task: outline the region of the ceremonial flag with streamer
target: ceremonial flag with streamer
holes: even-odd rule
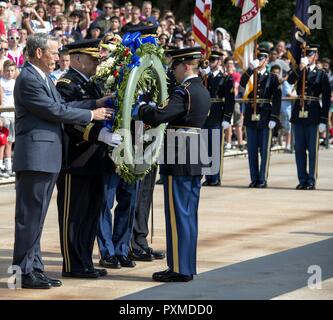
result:
[[[294,23],[294,27],[292,35],[292,44],[290,49],[288,52],[288,56],[292,63],[294,67],[299,65],[302,53],[302,47],[303,43],[305,43],[307,35],[310,35],[310,30],[308,26],[308,21],[309,15],[308,11],[310,4],[310,0],[297,0],[296,5],[295,11],[294,15],[292,19]]]
[[[212,0],[196,0],[196,4],[194,17],[193,30],[193,35],[198,45],[202,47],[204,51],[210,51],[213,43],[213,33],[211,29],[211,20],[212,4]]]
[[[242,15],[240,19],[240,24],[237,36],[235,47],[234,57],[238,62],[241,67],[245,70],[249,67],[249,63],[254,60],[254,46],[255,41],[260,37],[262,33],[261,28],[261,22],[260,9],[268,2],[265,0],[232,0],[232,3],[236,6],[242,8]],[[253,89],[253,78],[251,77],[246,88],[244,96],[246,98]]]

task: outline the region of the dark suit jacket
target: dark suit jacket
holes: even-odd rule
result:
[[[15,153],[13,163],[13,171],[38,171],[52,173],[56,173],[60,172],[62,160],[62,123],[69,123],[88,124],[91,120],[91,112],[83,109],[92,109],[96,104],[96,100],[77,101],[68,103],[63,100],[57,91],[52,81],[49,81],[50,90],[46,82],[32,65],[27,63],[17,79],[14,89],[14,98],[16,113],[15,128],[16,126],[16,134]]]

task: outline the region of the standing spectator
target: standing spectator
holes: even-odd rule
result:
[[[6,28],[4,23],[0,18],[0,37],[5,37],[6,35]]]
[[[101,10],[97,7],[98,5],[99,0],[91,0],[91,20],[94,21],[103,14],[103,11]]]
[[[241,108],[239,103],[235,103],[235,105],[233,115],[233,125],[234,125],[238,143],[238,147],[241,152],[244,148],[243,143],[243,115],[241,111]],[[239,98],[239,93],[241,74],[237,72],[236,71],[235,65],[234,61],[232,57],[229,57],[225,59],[224,63],[226,71],[226,73],[232,77],[234,94],[236,98]],[[231,125],[227,130],[228,134],[227,132],[226,138],[228,137],[230,143],[231,141],[232,134],[232,130]]]
[[[31,22],[33,31],[37,33],[42,32],[47,33],[51,31],[52,27],[51,28],[51,24],[47,19],[47,12],[44,6],[39,6],[39,5],[35,8],[35,12],[36,12],[32,17],[32,18]]]
[[[157,21],[155,17],[155,16],[152,15],[152,2],[150,1],[144,1],[142,5],[142,11],[141,20],[151,24],[155,25]]]
[[[7,40],[1,39],[0,40],[0,76],[2,76],[3,72],[3,65],[6,60],[9,60],[7,56],[8,50],[8,44]]]
[[[0,1],[0,19],[5,25],[5,29],[8,30],[15,26],[16,24],[16,18],[12,11],[8,9],[8,5],[7,2],[3,1]]]
[[[4,151],[6,146],[8,142],[8,138],[9,132],[7,128],[5,126],[4,118],[0,116],[0,178],[7,178],[10,176],[6,173],[4,163]]]
[[[160,33],[159,40],[159,45],[164,48],[168,45],[168,41],[169,39],[167,34],[162,33],[161,35]]]
[[[24,59],[23,52],[22,48],[18,45],[20,37],[17,29],[12,29],[8,31],[8,48],[9,46],[8,54],[8,58],[13,61],[14,61],[17,67],[22,67],[24,63]]]
[[[65,74],[68,70],[70,66],[70,56],[68,52],[68,50],[64,49],[59,51],[59,58],[58,65],[59,63],[59,68],[51,73],[51,78],[55,80],[55,82]]]
[[[38,7],[43,7],[46,11],[47,9],[47,2],[49,1],[45,0],[37,0],[37,5],[36,9]],[[37,9],[36,10],[37,12]]]
[[[120,33],[121,26],[121,22],[119,17],[115,16],[114,15],[111,19],[111,27],[109,31],[111,31],[114,35],[115,33],[115,35]]]
[[[59,15],[56,19],[56,23],[57,27],[61,29],[62,31],[64,36],[69,36],[68,26],[68,22],[67,17],[63,15]]]
[[[184,48],[184,46],[183,35],[180,33],[176,33],[178,34],[175,34],[173,38],[174,40],[175,46],[180,49]]]
[[[58,16],[62,13],[61,8],[62,10],[62,2],[61,2],[58,0],[51,0],[49,3],[49,13],[48,20],[50,23],[52,28],[55,28],[57,25],[56,20],[57,16]]]
[[[152,17],[154,17],[156,22],[158,22],[160,18],[160,9],[158,8],[153,8],[152,11]]]
[[[138,27],[143,25],[143,23],[140,19],[141,11],[139,7],[133,5],[131,15],[132,17],[131,22],[127,23],[122,29],[122,33],[125,33],[133,27]]]
[[[185,40],[185,46],[188,47],[195,47],[196,45],[195,39],[194,38],[192,32],[188,32],[186,35]]]
[[[124,6],[125,6],[125,13],[123,23],[122,21],[122,26],[126,25],[127,23],[131,22],[132,18],[131,14],[132,8],[133,6],[131,2],[126,2]]]
[[[15,80],[17,73],[16,65],[12,60],[8,60],[4,62],[3,71],[3,76],[0,80],[0,89],[1,103],[2,107],[13,108],[14,106],[14,98],[13,94],[14,90]],[[8,142],[5,147],[4,152],[4,163],[6,172],[8,176],[13,176],[12,167],[12,145],[15,140],[15,133],[14,124],[15,114],[12,110],[11,112],[2,112],[1,115],[5,121],[5,125],[9,131]]]
[[[95,20],[103,29],[106,33],[111,27],[111,18],[113,15],[113,1],[108,0],[104,2],[103,9],[103,14],[100,16]]]
[[[28,33],[27,29],[23,28],[22,27],[19,31],[20,39],[19,41],[19,45],[23,50],[26,44]]]
[[[87,39],[97,39],[103,36],[103,31],[101,26],[96,22],[95,22],[91,24],[87,32],[86,40]]]
[[[220,27],[215,30],[215,42],[219,45],[220,45],[222,49],[227,51],[229,52],[233,51],[232,50],[230,42],[230,36],[228,32],[223,28]]]
[[[281,59],[282,57],[286,52],[286,45],[285,41],[282,41],[282,40],[278,42],[275,48],[277,52],[278,58]]]

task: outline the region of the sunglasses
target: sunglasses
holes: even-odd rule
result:
[[[110,6],[105,6],[104,9],[108,9],[112,10],[114,8]]]
[[[4,51],[8,51],[8,48],[0,48],[0,52]]]
[[[21,38],[17,37],[12,37],[14,36],[10,37],[9,36],[9,40],[18,40]]]

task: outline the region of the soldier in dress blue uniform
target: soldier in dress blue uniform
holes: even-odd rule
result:
[[[176,79],[181,84],[175,88],[169,99],[156,108],[146,105],[134,107],[132,117],[142,120],[145,124],[156,126],[162,123],[168,123],[168,130],[164,146],[165,163],[161,165],[161,173],[163,177],[165,201],[166,232],[167,242],[167,270],[153,274],[153,280],[163,282],[186,282],[192,280],[196,271],[197,223],[197,215],[203,165],[200,160],[200,145],[196,144],[196,148],[191,148],[190,140],[194,138],[198,143],[201,128],[203,127],[210,108],[210,98],[209,93],[198,76],[198,69],[201,56],[201,48],[186,48],[170,52],[173,58],[173,67]],[[190,161],[190,155],[198,157],[197,161]],[[180,159],[181,155],[186,155],[186,159]],[[178,139],[174,139],[176,131]]]
[[[218,149],[218,163],[221,164],[223,160],[223,145],[221,145],[222,135],[222,130],[228,129],[230,125],[235,103],[235,98],[233,86],[233,78],[229,75],[224,75],[220,69],[220,65],[222,54],[221,52],[213,50],[209,59],[210,65],[210,72],[207,81],[207,89],[209,90],[211,99],[211,107],[210,112],[205,124],[205,129],[208,129],[208,153],[211,158],[216,152]],[[205,176],[205,181],[202,186],[220,186],[221,182],[220,171],[221,165],[218,165],[219,170],[214,174]],[[217,130],[219,137],[218,144],[213,146],[213,135]],[[225,98],[224,102],[220,99]],[[212,151],[214,147],[215,152]]]
[[[249,166],[251,179],[250,188],[266,188],[269,168],[271,140],[272,138],[272,132],[279,120],[281,104],[281,91],[278,77],[274,74],[267,72],[266,68],[269,54],[267,50],[263,48],[259,48],[258,58],[251,63],[251,67],[241,76],[241,86],[245,89],[256,68],[258,72],[257,92],[252,91],[248,96],[249,102],[245,104],[244,124],[246,128]],[[254,106],[254,95],[256,95],[256,109]],[[259,167],[259,151],[261,158],[261,162]]]
[[[292,112],[291,121],[294,125],[295,143],[295,152],[298,178],[299,182],[295,189],[305,189],[310,190],[315,189],[317,175],[319,140],[319,132],[325,132],[328,118],[330,103],[331,91],[328,77],[324,70],[319,70],[316,66],[316,62],[318,58],[318,45],[311,45],[306,48],[306,56],[301,59],[300,67],[290,72],[288,79],[289,83],[293,84],[297,82],[297,94],[301,97],[296,102]],[[304,109],[302,103],[303,70],[305,68],[305,86]],[[309,169],[307,172],[307,161],[309,164]],[[320,104],[320,95],[322,99],[322,104]],[[307,159],[307,150],[308,152],[308,162]]]
[[[121,137],[117,134],[113,134],[99,122],[91,122],[88,126],[74,125],[65,125],[65,132],[64,137],[66,152],[64,153],[62,170],[57,181],[58,194],[57,199],[59,217],[61,249],[63,257],[63,277],[94,278],[106,275],[106,269],[95,269],[92,260],[93,247],[97,231],[98,220],[104,200],[103,187],[103,173],[114,172],[115,168],[107,153],[108,144],[115,147],[121,142]],[[99,89],[89,78],[96,72],[99,56],[99,41],[93,40],[81,40],[67,45],[71,59],[71,67],[64,77],[58,80],[57,89],[65,101],[77,101],[100,98],[102,95]]]

